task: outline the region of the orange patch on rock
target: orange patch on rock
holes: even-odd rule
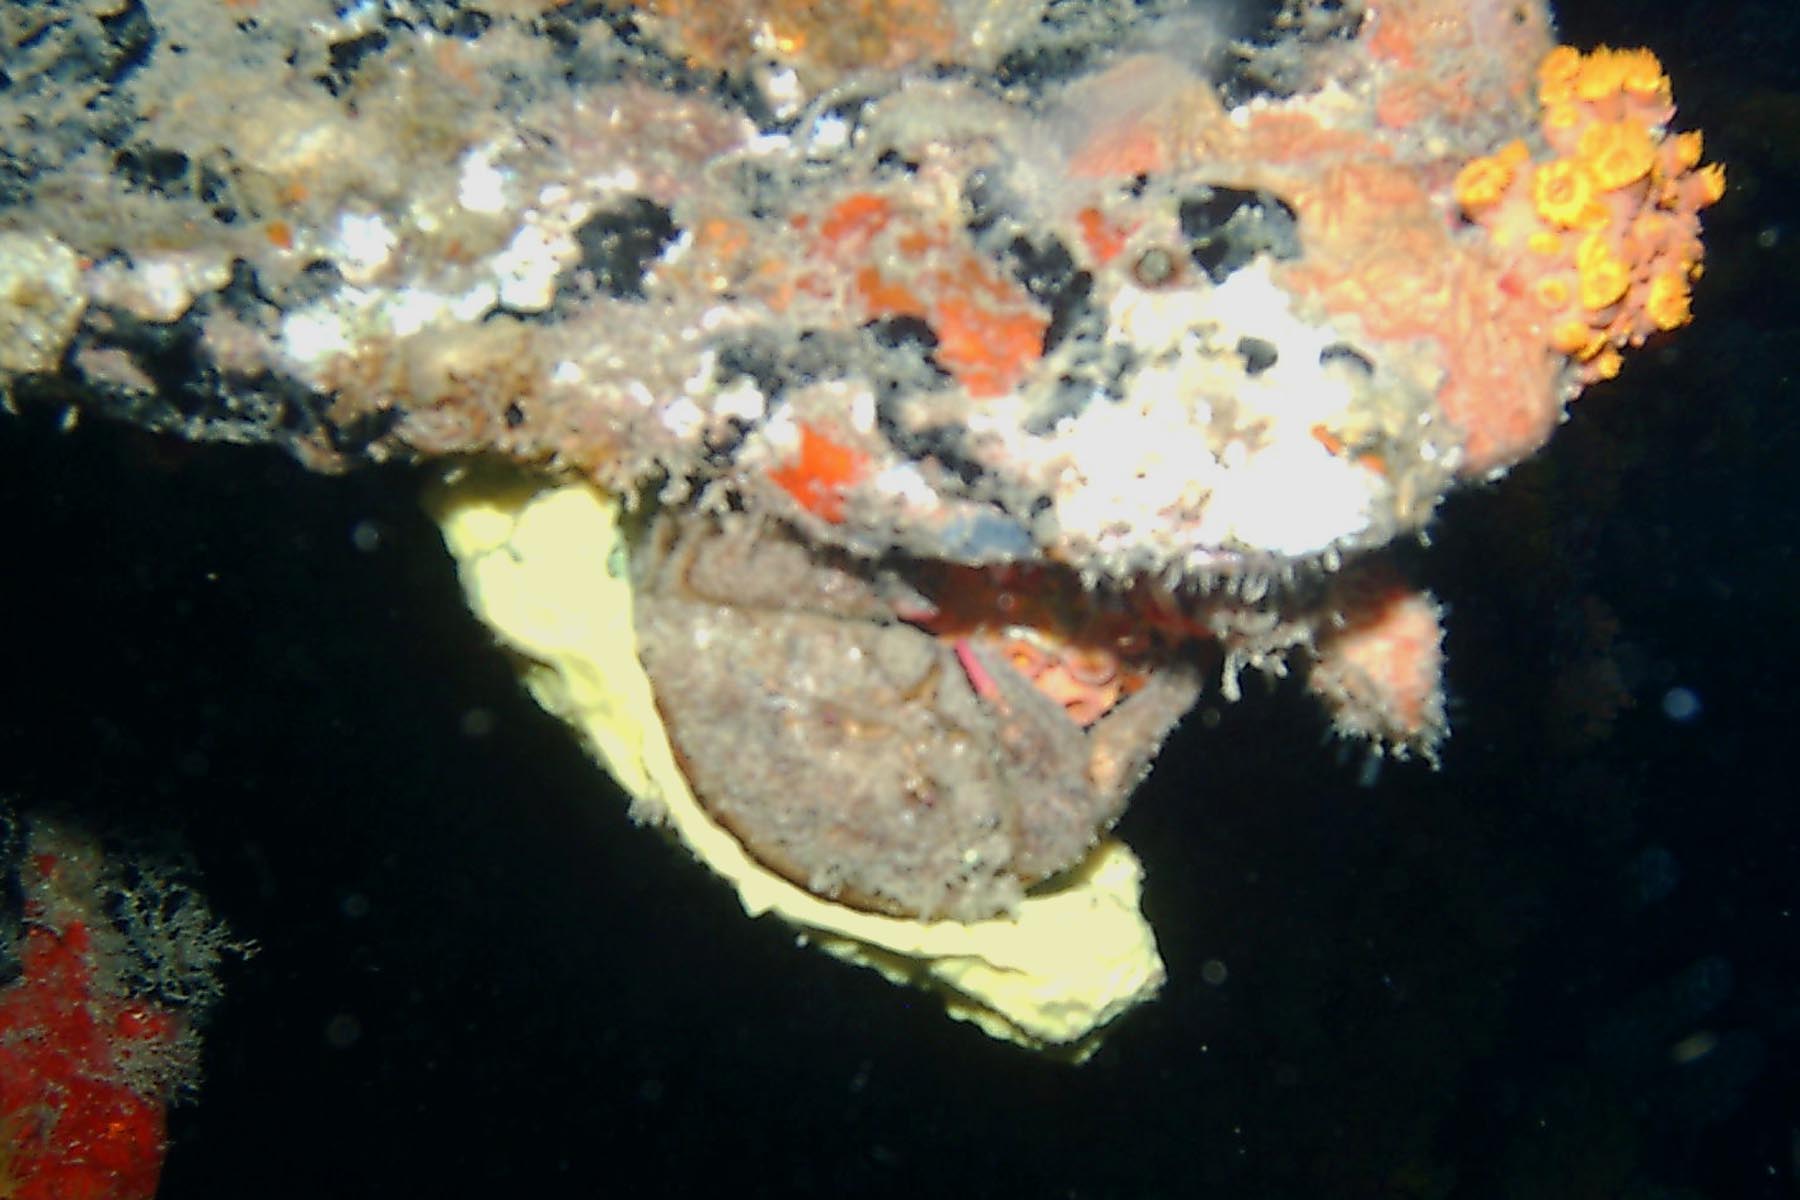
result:
[[[1354,316],[1372,336],[1396,341],[1425,340],[1436,344],[1445,375],[1437,399],[1444,416],[1463,436],[1464,457],[1459,469],[1466,475],[1482,476],[1518,461],[1538,449],[1554,430],[1561,408],[1555,385],[1556,360],[1545,347],[1532,301],[1506,282],[1498,264],[1489,256],[1454,239],[1419,182],[1407,171],[1377,161],[1328,168],[1316,185],[1296,190],[1297,209],[1315,237],[1311,261],[1286,272],[1286,280],[1303,293],[1317,296],[1332,313]]]
[[[845,491],[861,480],[867,472],[869,458],[865,453],[820,433],[810,425],[800,424],[799,452],[791,462],[768,472],[770,479],[786,491],[806,510],[832,524],[842,523],[845,518]]]
[[[1104,265],[1119,254],[1127,243],[1131,231],[1111,222],[1097,208],[1089,207],[1081,210],[1077,215],[1077,224],[1090,258],[1096,265]]]
[[[1428,755],[1443,731],[1442,632],[1436,605],[1425,595],[1395,584],[1356,610],[1351,624],[1321,643],[1308,686],[1332,705],[1339,730],[1392,746],[1416,749]]]
[[[936,359],[977,400],[1002,395],[1012,389],[1040,356],[1048,320],[1024,291],[984,260],[957,246],[944,230],[914,226],[884,196],[858,192],[839,201],[818,222],[816,234],[822,254],[844,265],[856,263],[852,275],[854,296],[867,317],[912,316],[928,322],[938,340]],[[822,295],[826,289],[822,280],[809,289]],[[796,228],[806,228],[804,217],[795,219]]]

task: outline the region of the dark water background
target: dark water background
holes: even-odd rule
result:
[[[190,847],[218,909],[262,951],[228,976],[230,996],[208,1030],[206,1085],[176,1116],[163,1196],[597,1195],[611,1192],[1079,1197],[1780,1197],[1800,1195],[1800,815],[1794,793],[1800,443],[1800,5],[1584,3],[1561,6],[1565,41],[1653,46],[1674,76],[1682,118],[1730,168],[1731,195],[1707,216],[1710,257],[1693,327],[1584,397],[1546,455],[1447,507],[1419,571],[1447,604],[1454,733],[1441,772],[1390,766],[1363,788],[1307,700],[1285,687],[1188,724],[1122,828],[1149,865],[1148,898],[1171,983],[1081,1070],[1040,1061],[943,1019],[935,1002],[795,947],[782,926],[744,921],[728,891],[625,817],[622,804],[561,729],[533,707],[470,617],[405,469],[321,479],[271,451],[189,447],[93,422],[66,436],[45,411],[0,421],[0,627],[5,636],[0,786],[23,806],[52,801],[100,827],[172,830]]]

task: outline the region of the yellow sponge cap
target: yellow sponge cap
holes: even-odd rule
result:
[[[697,802],[678,768],[636,651],[628,539],[618,499],[584,483],[554,486],[516,474],[477,469],[447,477],[428,501],[458,566],[472,608],[519,657],[524,681],[541,706],[573,725],[632,798],[637,817],[661,824],[734,888],[751,917],[772,913],[797,928],[803,938],[841,958],[877,969],[891,980],[937,990],[951,1015],[974,1022],[990,1035],[1081,1060],[1093,1051],[1103,1025],[1154,994],[1165,976],[1152,933],[1139,908],[1141,866],[1126,846],[1105,840],[1078,869],[1027,896],[1012,916],[972,922],[909,919],[869,913],[820,898],[758,864]]]

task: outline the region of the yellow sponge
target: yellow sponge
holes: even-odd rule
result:
[[[1127,846],[1109,838],[1076,871],[1027,897],[1013,916],[976,922],[926,921],[873,914],[821,899],[761,866],[697,803],[677,765],[636,652],[628,532],[621,526],[619,500],[583,483],[555,486],[518,474],[463,470],[446,479],[429,499],[475,611],[521,659],[524,682],[541,705],[580,730],[591,749],[632,797],[637,817],[664,825],[707,866],[733,884],[748,915],[772,913],[799,929],[803,938],[846,960],[877,969],[894,982],[913,983],[941,992],[950,1015],[973,1022],[990,1035],[1081,1060],[1094,1050],[1101,1026],[1156,992],[1164,976],[1151,929],[1139,910],[1141,867]]]

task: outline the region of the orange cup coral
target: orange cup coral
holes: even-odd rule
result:
[[[1718,164],[1701,165],[1702,143],[1699,132],[1671,134],[1667,127],[1675,112],[1668,77],[1651,51],[1599,48],[1589,54],[1561,45],[1545,56],[1538,69],[1540,128],[1546,153],[1517,142],[1466,164],[1454,181],[1455,198],[1465,216],[1488,231],[1498,252],[1513,258],[1507,275],[1537,301],[1545,338],[1552,348],[1573,361],[1578,384],[1611,377],[1619,371],[1622,351],[1690,320],[1689,287],[1702,271],[1699,212],[1724,195],[1724,172]]]

